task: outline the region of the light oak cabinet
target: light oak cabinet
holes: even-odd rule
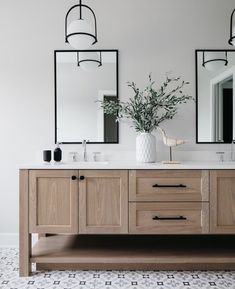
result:
[[[195,203],[181,202],[140,202],[136,203],[130,203],[130,233],[137,234],[194,234],[209,233],[209,220],[208,216],[209,210],[209,204],[205,202],[206,203],[194,202]]]
[[[29,175],[29,233],[78,233],[78,170],[30,170]]]
[[[129,201],[164,201],[168,202],[179,201],[183,202],[192,201],[209,201],[209,170],[130,170],[129,187]]]
[[[129,232],[132,234],[196,234],[209,233],[209,170],[131,170],[129,174]]]
[[[210,233],[229,234],[235,234],[235,170],[217,170],[210,172]]]
[[[20,171],[20,276],[28,276],[30,272],[32,263],[36,263],[38,270],[93,269],[127,270],[132,269],[174,270],[235,269],[235,256],[234,243],[229,236],[219,236],[219,242],[214,241],[214,234],[224,235],[229,234],[235,235],[235,170],[101,170],[25,169]],[[42,234],[33,249],[31,245],[32,233]]]
[[[80,177],[79,188],[79,234],[121,234],[128,233],[128,171],[124,170],[116,171],[108,170],[80,170],[79,173]]]

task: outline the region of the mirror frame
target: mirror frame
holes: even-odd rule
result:
[[[235,49],[196,49],[195,52],[195,68],[196,90],[196,144],[221,144],[225,145],[230,143],[218,142],[206,142],[198,141],[198,52],[204,52],[202,51],[211,52],[217,52],[215,51],[222,52],[235,52]]]
[[[97,49],[95,50],[54,50],[54,90],[55,96],[54,100],[55,104],[55,127],[54,125],[55,131],[54,139],[55,141],[55,145],[57,142],[57,71],[56,73],[57,68],[56,61],[56,57],[57,53],[64,52],[90,52],[116,52],[116,85],[117,95],[117,99],[119,99],[119,59],[118,50],[116,49]],[[119,124],[117,121],[117,141],[115,142],[87,142],[87,144],[118,144],[119,142]],[[82,144],[82,142],[59,142],[62,144]]]

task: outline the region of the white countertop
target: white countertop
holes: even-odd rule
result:
[[[138,163],[134,161],[110,161],[106,162],[67,162],[44,164],[46,163],[39,163],[19,165],[19,169],[61,169],[94,169],[98,170],[113,169],[141,169],[154,170],[152,169],[158,170],[167,169],[171,170],[176,169],[211,169],[209,170],[218,169],[235,169],[235,162],[223,162],[209,161],[205,162],[199,161],[183,161],[179,164],[164,164],[159,162],[157,163]]]

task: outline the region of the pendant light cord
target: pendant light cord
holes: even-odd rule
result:
[[[83,20],[82,17],[82,0],[79,0],[80,13],[80,17],[79,20]]]

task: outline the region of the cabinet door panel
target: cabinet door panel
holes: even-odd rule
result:
[[[210,227],[210,233],[222,233],[235,234],[235,171],[225,170],[217,171],[211,171],[210,183],[211,187],[210,200],[210,220],[211,218]]]
[[[45,233],[78,233],[78,180],[72,180],[72,176],[76,176],[78,179],[78,171],[68,170],[31,170],[29,176],[30,212],[30,232]]]
[[[109,171],[101,170],[97,171],[87,170],[82,170],[79,174],[85,178],[79,182],[79,233],[99,234],[120,233],[127,233],[128,231],[128,175],[127,171]]]

